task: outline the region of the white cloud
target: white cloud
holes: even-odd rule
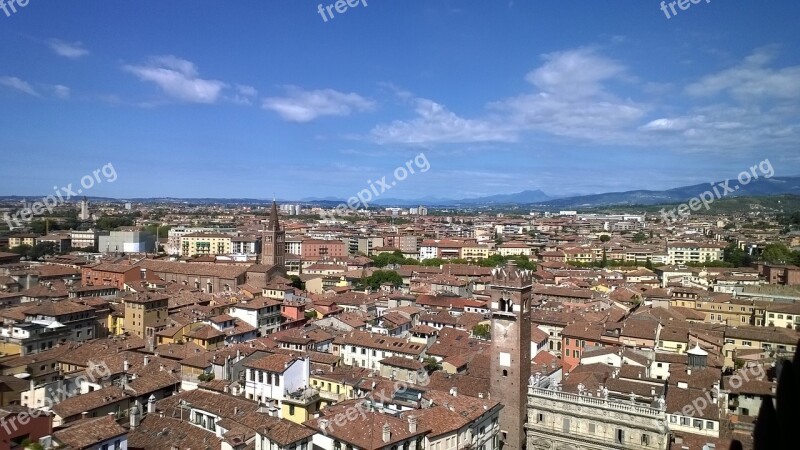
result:
[[[800,99],[800,66],[793,66],[777,69],[764,67],[775,59],[775,52],[769,48],[763,48],[757,50],[746,58],[738,65],[714,74],[708,75],[686,87],[686,92],[692,96],[703,97],[709,97],[725,92],[742,101],[750,101],[763,99],[794,100]]]
[[[22,92],[30,95],[37,96],[41,95],[27,82],[17,77],[5,76],[0,78],[0,86],[2,86]]]
[[[52,39],[47,43],[53,51],[58,55],[72,59],[77,59],[87,55],[91,52],[84,48],[82,42],[76,42],[70,43],[56,39]]]
[[[284,120],[296,122],[310,122],[321,116],[347,116],[354,112],[361,112],[370,110],[375,107],[374,102],[355,93],[343,93],[332,89],[310,90],[304,90],[295,86],[286,86],[287,95],[282,97],[271,97],[263,99],[262,108],[277,112]]]
[[[62,85],[58,84],[51,87],[53,91],[55,96],[62,99],[66,99],[70,97],[71,93],[71,91],[69,87]]]
[[[370,133],[377,143],[393,143],[416,144],[441,143],[494,142],[510,142],[516,140],[516,136],[513,131],[499,125],[486,120],[471,120],[460,117],[443,106],[429,99],[418,98],[413,100],[418,117],[409,121],[395,121],[389,124],[375,126]]]
[[[545,64],[526,75],[526,80],[535,86],[543,92],[566,97],[589,97],[604,93],[603,83],[609,80],[620,78],[625,74],[625,68],[615,61],[600,55],[591,49],[581,48],[560,52],[556,52],[543,55]]]
[[[241,85],[237,84],[235,87],[235,92],[233,96],[229,99],[235,103],[243,105],[251,105],[253,100],[257,97],[258,93],[257,89],[251,86],[245,85]]]
[[[142,80],[154,83],[162,89],[169,96],[185,102],[210,104],[216,102],[220,97],[221,93],[228,85],[222,81],[204,79],[200,78],[197,69],[192,62],[169,55],[151,58],[146,65],[125,65],[123,69],[135,75]]]
[[[622,65],[589,49],[578,49],[543,55],[544,64],[527,74],[525,78],[536,90],[532,93],[526,93],[487,104],[490,113],[473,119],[463,118],[434,101],[423,99],[415,99],[416,119],[375,126],[372,131],[373,138],[380,143],[432,143],[509,142],[516,141],[522,133],[543,133],[599,141],[618,142],[631,137],[623,135],[645,115],[646,107],[631,101],[618,98],[610,92],[606,85],[609,81],[630,79]]]

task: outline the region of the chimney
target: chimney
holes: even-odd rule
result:
[[[691,375],[691,368],[687,368],[686,371],[687,375]]]
[[[143,366],[147,366],[149,362],[149,355],[145,355],[143,359]]]
[[[651,391],[650,389],[651,396],[655,396],[655,387],[652,387],[651,385]]]
[[[457,397],[457,387],[451,387],[450,391],[450,395],[454,396],[452,397]]]
[[[126,357],[123,363],[123,371],[127,372],[129,369],[129,362]]]
[[[148,403],[147,412],[150,413],[154,413],[155,411],[155,403],[156,399],[154,395],[152,393],[151,395],[148,399]]]
[[[130,422],[130,429],[132,430],[136,429],[139,425],[141,420],[138,404],[134,404],[131,408],[129,416]]]
[[[326,419],[320,419],[318,423],[323,434],[327,434],[327,428],[329,424],[329,421]]]
[[[408,418],[409,430],[410,433],[416,433],[417,431],[417,418],[413,416],[409,416]]]
[[[391,439],[390,427],[389,427],[388,423],[384,423],[382,429],[382,438],[383,442],[388,443]]]
[[[159,366],[159,371],[164,371],[164,366],[165,365],[161,364]]]

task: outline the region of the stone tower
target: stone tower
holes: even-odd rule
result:
[[[262,236],[262,242],[261,263],[267,265],[274,265],[283,268],[285,267],[285,231],[281,230],[279,222],[277,203],[273,200],[268,225]]]
[[[531,325],[530,312],[533,280],[530,271],[519,269],[510,261],[505,267],[494,269],[490,286],[491,329],[490,378],[490,397],[504,405],[500,415],[500,449],[505,450],[522,450],[526,448],[526,432],[524,427],[527,417],[528,384],[531,372],[530,340],[531,334]]]

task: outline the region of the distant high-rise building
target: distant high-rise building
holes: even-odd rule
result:
[[[88,201],[86,197],[84,197],[80,204],[81,208],[80,213],[80,219],[86,221],[84,220],[89,220]]]
[[[499,419],[501,443],[499,450],[522,450],[526,448],[526,435],[525,426],[528,409],[527,401],[528,385],[531,373],[531,358],[530,354],[531,324],[530,313],[533,279],[529,271],[519,269],[512,263],[508,263],[505,267],[494,269],[489,289],[490,293],[491,325],[490,386],[491,398],[504,405]]]
[[[278,208],[276,202],[273,201],[271,209],[267,228],[262,235],[262,245],[261,264],[285,267],[285,231],[281,229],[279,222]]]

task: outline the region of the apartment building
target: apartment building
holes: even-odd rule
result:
[[[668,264],[673,264],[700,263],[708,261],[723,260],[723,251],[726,245],[718,243],[679,242],[672,242],[667,244],[667,250]]]
[[[223,255],[232,253],[232,236],[220,233],[193,233],[184,235],[180,239],[181,256],[188,256]]]
[[[277,300],[263,297],[258,297],[251,300],[244,300],[229,307],[227,311],[228,315],[239,319],[253,327],[255,327],[262,336],[273,333],[279,329],[282,321],[281,310],[281,302]]]
[[[153,340],[156,332],[166,328],[168,321],[168,308],[169,296],[155,293],[146,292],[129,295],[123,299],[124,305],[124,330],[137,336],[148,342]]]
[[[341,356],[344,364],[352,366],[369,368],[380,371],[382,360],[396,355],[415,360],[421,361],[425,355],[426,345],[415,342],[411,342],[405,339],[358,331],[353,331],[343,336],[335,338],[333,342],[334,354]]]

